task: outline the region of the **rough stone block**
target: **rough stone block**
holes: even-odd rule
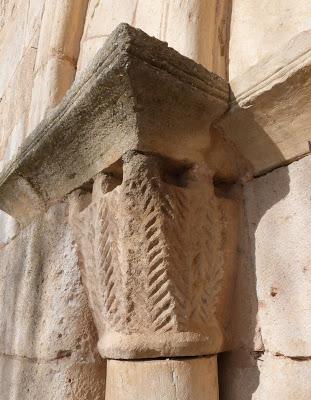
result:
[[[96,334],[80,275],[75,248],[71,232],[67,224],[67,205],[63,203],[53,207],[43,216],[38,218],[0,251],[0,353],[47,360],[69,357],[72,359],[88,361],[92,360],[97,353],[96,348]]]
[[[254,180],[246,186],[246,203],[253,261],[256,271],[258,306],[258,316],[264,347],[272,353],[295,357],[307,357],[311,355],[311,258],[310,247],[311,225],[311,157],[309,156],[286,167],[278,169],[269,174]]]
[[[219,362],[220,379],[220,398],[223,400],[268,400],[272,399],[293,400],[293,399],[306,400],[310,400],[311,385],[310,381],[311,369],[311,360],[299,360],[286,357],[274,356],[270,353],[253,353],[243,350],[232,353],[222,355]]]
[[[89,400],[104,400],[105,382],[105,368],[104,361],[79,363],[73,363],[69,360],[59,360],[48,362],[38,359],[29,359],[21,357],[10,357],[1,355],[0,358],[0,375],[1,399],[6,400]]]

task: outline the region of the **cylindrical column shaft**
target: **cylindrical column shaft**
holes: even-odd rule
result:
[[[105,400],[218,400],[217,356],[209,356],[209,357],[151,360],[133,360],[129,361],[119,360],[108,360],[107,367],[106,394]]]

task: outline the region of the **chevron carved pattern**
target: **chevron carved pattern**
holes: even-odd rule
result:
[[[81,260],[80,267],[82,278],[86,288],[91,308],[94,314],[94,318],[97,325],[101,330],[108,327],[117,331],[121,329],[122,323],[124,316],[118,294],[122,291],[121,284],[121,276],[119,270],[118,228],[117,221],[110,203],[116,201],[115,195],[111,197],[100,196],[96,193],[97,200],[80,213],[76,214],[72,219],[72,223],[79,246],[79,253]],[[103,180],[106,176],[99,176],[96,190],[99,191]]]
[[[108,189],[109,185],[102,183],[106,178],[102,174],[95,182],[91,203],[85,208],[74,213],[73,223],[79,250],[82,276],[100,335],[119,334],[129,342],[136,334],[146,338],[161,335],[187,333],[206,334],[206,330],[215,316],[224,273],[224,264],[222,252],[223,238],[221,215],[211,180],[197,175],[193,181],[182,185],[165,177],[166,163],[157,157],[138,154],[126,162],[123,168],[123,182]]]

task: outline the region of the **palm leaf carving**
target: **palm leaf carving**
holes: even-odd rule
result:
[[[146,290],[146,305],[151,318],[151,323],[155,331],[166,332],[174,329],[181,331],[186,329],[187,320],[185,312],[187,283],[187,270],[184,266],[186,261],[182,234],[185,221],[183,198],[181,194],[176,192],[176,188],[164,183],[159,179],[155,178],[150,180],[146,176],[141,179],[135,181],[135,187],[140,203],[142,226],[142,241],[144,245],[145,258],[147,262],[145,268],[146,280],[145,284]]]
[[[193,184],[188,187],[181,187],[166,183],[162,180],[156,164],[144,164],[142,168],[138,163],[134,163],[128,169],[122,184],[108,193],[99,192],[100,186],[96,185],[92,203],[76,216],[74,224],[81,255],[81,271],[98,328],[102,333],[108,328],[112,331],[127,334],[156,332],[158,333],[195,331],[203,333],[215,317],[224,273],[223,246],[221,215],[211,182]]]
[[[223,244],[220,217],[220,211],[218,208],[217,200],[214,195],[206,192],[204,197],[200,197],[205,199],[206,204],[204,208],[199,196],[195,196],[192,201],[193,207],[195,225],[192,226],[193,235],[195,239],[193,246],[192,266],[191,267],[192,273],[191,282],[192,292],[190,306],[190,321],[201,330],[208,324],[215,315],[221,287],[221,283],[224,276],[224,270],[223,253],[222,248]]]
[[[80,256],[82,261],[80,264],[81,273],[87,292],[91,308],[93,311],[96,324],[101,331],[108,326],[114,330],[120,330],[122,323],[122,314],[119,298],[120,292],[121,278],[119,270],[118,233],[116,219],[112,208],[110,204],[115,202],[115,197],[113,192],[103,196],[99,201],[94,202],[74,218],[74,226],[80,249]]]

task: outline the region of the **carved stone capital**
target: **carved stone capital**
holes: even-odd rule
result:
[[[91,202],[86,208],[79,204],[85,197],[77,191],[72,196],[72,219],[80,251],[83,278],[99,332],[99,350],[104,358],[140,358],[166,356],[186,356],[218,353],[223,345],[224,334],[221,314],[218,307],[222,301],[225,280],[226,260],[225,251],[228,226],[221,201],[215,194],[212,175],[207,168],[173,162],[160,156],[129,152],[123,158],[123,178],[118,178],[102,173],[95,178]]]
[[[36,129],[24,143],[16,157],[0,175],[0,208],[26,225],[38,214],[71,193],[71,220],[75,230],[83,279],[99,333],[99,349],[104,358],[131,358],[203,355],[216,353],[224,349],[228,339],[227,319],[235,263],[237,230],[237,203],[231,195],[232,186],[247,171],[237,152],[215,127],[215,123],[228,108],[229,86],[224,80],[171,49],[164,43],[122,23],[112,34],[79,81],[75,83],[62,102]]]

